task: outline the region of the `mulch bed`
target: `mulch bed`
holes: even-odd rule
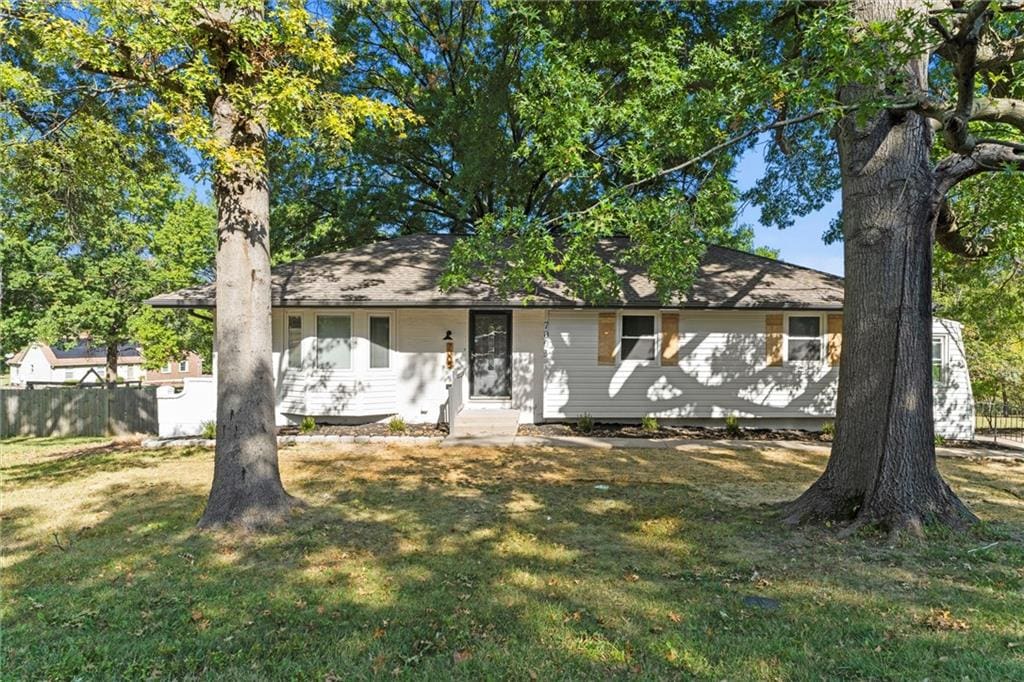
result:
[[[519,425],[518,435],[555,437],[574,436],[583,436],[603,438],[683,439],[717,440],[721,439],[744,440],[787,440],[813,442],[830,442],[832,438],[816,432],[794,429],[742,428],[739,437],[728,435],[725,429],[694,426],[674,426],[662,425],[656,430],[646,430],[635,424],[595,424],[589,433],[583,433],[572,424],[564,423]]]
[[[655,431],[644,430],[639,424],[617,424],[603,423],[595,424],[589,433],[584,433],[570,423],[547,423],[543,424],[520,424],[517,435],[555,437],[578,436],[602,438],[630,438],[660,440],[666,439],[717,440],[743,440],[774,441],[781,440],[824,443],[832,442],[832,436],[806,430],[792,429],[742,428],[739,436],[729,436],[725,429],[693,426],[661,426]],[[974,441],[950,440],[941,443],[941,447],[972,449],[982,448],[1020,453],[1021,449],[980,438]]]
[[[334,424],[318,424],[315,430],[303,433],[297,426],[279,427],[278,435],[286,436],[291,435],[330,435],[353,436],[414,436],[443,437],[448,434],[446,427],[433,424],[407,424],[403,431],[394,431],[389,428],[388,423],[374,422],[376,423],[338,425]]]

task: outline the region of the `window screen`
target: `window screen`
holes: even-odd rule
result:
[[[288,316],[288,368],[301,368],[302,364],[301,350],[302,330],[301,316]]]
[[[371,316],[369,319],[370,345],[370,368],[388,368],[390,359],[390,318],[385,316]]]
[[[822,350],[820,326],[821,321],[819,316],[790,316],[788,320],[788,361],[816,361],[822,359]]]
[[[317,316],[316,366],[321,369],[351,369],[351,316],[343,315]]]
[[[656,339],[655,334],[655,320],[653,315],[623,315],[622,319],[621,348],[621,356],[623,360],[654,360]]]

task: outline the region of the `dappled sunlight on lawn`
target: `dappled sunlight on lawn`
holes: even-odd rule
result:
[[[13,677],[259,677],[570,678],[617,677],[748,679],[835,677],[1017,678],[1024,665],[1022,613],[1024,508],[1019,504],[1024,468],[995,462],[945,461],[942,468],[988,523],[971,533],[891,546],[870,533],[840,542],[829,529],[785,529],[776,520],[774,503],[799,493],[825,464],[825,451],[718,444],[673,450],[498,449],[306,445],[281,449],[282,475],[288,490],[306,502],[277,533],[196,532],[213,471],[210,451],[86,451],[28,476],[4,481],[4,668]],[[778,609],[747,604],[751,596],[778,600]],[[27,454],[11,467],[37,466]],[[967,628],[943,630],[947,621]]]

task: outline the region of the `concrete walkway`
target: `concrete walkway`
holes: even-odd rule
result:
[[[449,439],[483,438],[488,439],[494,438],[501,439],[505,444],[509,444],[516,436],[521,411],[510,409],[464,409],[457,414],[453,431]]]

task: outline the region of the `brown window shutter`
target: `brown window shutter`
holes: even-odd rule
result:
[[[616,337],[616,313],[600,313],[598,317],[599,326],[598,331],[598,365],[615,365]]]
[[[766,356],[768,366],[781,366],[783,362],[782,350],[783,346],[783,315],[779,313],[766,314],[765,323],[766,345]]]
[[[679,313],[662,313],[661,318],[661,364],[665,366],[677,365],[679,359],[679,349],[680,345],[679,332]]]
[[[827,317],[827,354],[829,365],[835,366],[839,364],[840,360],[842,344],[842,336],[843,314],[829,314]]]

